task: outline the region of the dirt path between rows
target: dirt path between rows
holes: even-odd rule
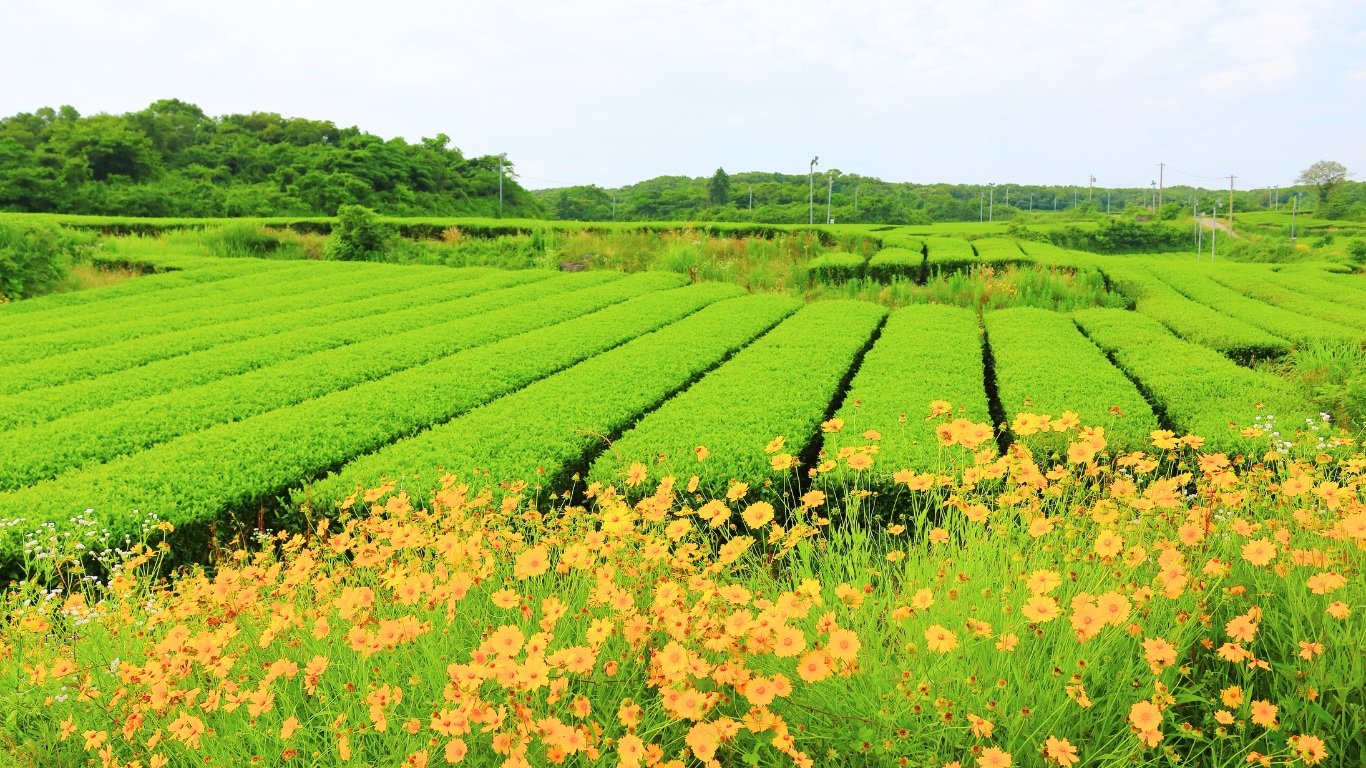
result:
[[[1240,237],[1236,232],[1232,230],[1226,222],[1202,216],[1199,220],[1202,226],[1206,228],[1217,227],[1218,229],[1235,238]]]

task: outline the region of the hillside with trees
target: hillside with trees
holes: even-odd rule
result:
[[[0,211],[153,216],[241,216],[334,215],[341,205],[360,204],[388,215],[496,216],[498,209],[498,156],[467,157],[443,134],[411,144],[401,138],[384,139],[354,127],[340,127],[331,121],[289,118],[273,113],[236,114],[212,117],[193,104],[170,98],[136,112],[82,116],[70,105],[0,118]],[[505,216],[545,216],[541,204],[512,179],[510,162],[503,183]]]

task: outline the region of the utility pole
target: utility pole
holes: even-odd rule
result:
[[[1203,235],[1202,237],[1203,229],[1199,224],[1199,215],[1197,210],[1195,214],[1196,218],[1197,242],[1197,262],[1201,261],[1202,253]]]
[[[831,212],[831,203],[833,188],[833,176],[828,170],[827,175],[828,186],[827,195],[827,213],[826,220],[828,225],[832,223]]]
[[[614,190],[613,194],[612,209],[612,220],[615,221],[616,217],[615,212],[617,204],[617,194]]]
[[[984,223],[984,214],[985,192],[979,190],[979,223]]]
[[[1157,204],[1160,209],[1163,203],[1164,172],[1165,168],[1165,163],[1159,163],[1159,175],[1158,198]]]
[[[1029,209],[1032,214],[1033,209],[1034,195],[1032,192],[1030,195],[1030,204]]]
[[[1151,191],[1152,196],[1150,200],[1150,211],[1155,213],[1156,209],[1157,192],[1156,191],[1156,180],[1151,182],[1152,192]]]
[[[1293,197],[1292,218],[1290,233],[1290,240],[1292,247],[1295,242],[1295,218],[1297,213],[1298,201],[1300,196],[1298,192],[1296,192]]]
[[[1092,197],[1094,184],[1097,178],[1093,175],[1089,175],[1088,190],[1088,203],[1092,201]]]
[[[499,160],[499,217],[501,218],[503,214],[503,186],[504,164],[507,153],[503,153],[498,156]]]
[[[1217,236],[1217,210],[1219,206],[1219,200],[1216,198],[1214,202],[1214,208],[1212,212],[1211,227],[1211,263],[1214,263],[1216,250]]]
[[[1193,195],[1192,197],[1192,211],[1194,232],[1192,233],[1197,235],[1197,241],[1199,238],[1199,220],[1197,204]]]
[[[753,188],[751,184],[749,187],[749,211],[752,219],[753,211]]]
[[[812,159],[809,166],[809,226],[814,224],[814,168],[818,161],[818,156]]]
[[[988,222],[994,222],[994,190],[995,182],[989,184],[990,198],[988,212]]]
[[[854,211],[856,216],[858,213],[858,202],[859,188],[860,187],[856,186],[854,196]]]
[[[1233,230],[1234,192],[1234,175],[1230,175],[1229,205],[1228,220],[1228,224],[1230,231],[1230,236],[1232,236]]]
[[[1107,203],[1106,212],[1109,216],[1111,212],[1111,190],[1107,188]]]

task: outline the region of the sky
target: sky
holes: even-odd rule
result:
[[[321,119],[411,141],[445,132],[467,155],[507,152],[525,186],[538,188],[585,184],[614,187],[662,175],[709,176],[716,168],[804,173],[815,155],[819,168],[909,182],[1060,184],[1146,187],[1166,162],[1165,183],[1227,188],[1229,173],[1240,190],[1286,184],[1317,159],[1337,160],[1366,180],[1366,2],[1351,0],[1202,2],[1198,0],[1126,2],[1059,0],[833,0],[633,2],[422,1],[350,2],[123,0],[0,0],[6,45],[0,47],[0,115],[70,104],[83,114],[139,110],[158,98],[181,98],[213,114],[258,111]]]

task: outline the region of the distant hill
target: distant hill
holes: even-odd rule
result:
[[[330,121],[283,117],[272,112],[209,117],[196,105],[172,99],[158,101],[139,112],[82,116],[70,105],[0,118],[0,211],[156,216],[238,216],[333,215],[341,204],[360,203],[387,215],[495,215],[498,209],[498,157],[467,157],[442,134],[413,145],[400,138],[386,140],[355,127],[341,128]],[[508,175],[503,180],[505,216],[544,217],[542,205]]]

